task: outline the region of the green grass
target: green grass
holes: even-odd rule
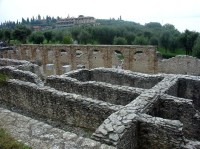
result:
[[[31,149],[31,148],[27,146],[22,144],[22,143],[17,142],[14,138],[10,136],[11,135],[7,133],[4,129],[0,128],[0,149]]]
[[[185,50],[181,49],[176,49],[175,52],[173,52],[169,50],[166,52],[164,48],[158,48],[158,51],[162,54],[163,58],[169,58],[174,57],[178,55],[185,55]]]
[[[7,79],[8,81],[8,76],[1,73],[0,74],[0,87],[6,84]],[[1,149],[1,148],[0,147],[0,149]]]
[[[10,40],[10,44],[14,45],[18,45],[22,43],[21,42],[17,40]]]

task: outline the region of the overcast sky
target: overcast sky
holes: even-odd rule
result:
[[[106,19],[113,18],[117,19],[121,15],[123,20],[133,21],[137,23],[143,24],[151,22],[160,22],[162,25],[168,23],[173,24],[178,30],[182,32],[187,29],[200,32],[200,0],[101,0],[97,1],[93,0],[0,0],[0,22],[9,21],[15,21],[18,19],[20,22],[22,17],[26,18],[36,17],[39,13],[42,17],[47,15],[56,17],[59,16],[64,18],[68,16],[68,13],[72,17],[76,17],[79,15],[92,16],[98,19]]]

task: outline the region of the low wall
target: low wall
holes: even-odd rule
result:
[[[129,103],[135,99],[140,94],[146,90],[141,88],[130,87],[125,84],[123,80],[128,81],[128,79],[130,79],[129,81],[136,84],[141,84],[146,82],[149,78],[153,78],[153,77],[148,77],[146,78],[137,76],[131,76],[131,74],[121,78],[122,74],[115,72],[121,80],[119,80],[123,86],[116,85],[114,84],[119,84],[117,81],[117,77],[113,76],[112,78],[112,74],[114,74],[114,69],[112,72],[112,69],[106,70],[102,70],[98,69],[99,70],[95,69],[91,70],[79,70],[68,73],[62,76],[53,76],[47,77],[46,81],[46,85],[65,92],[80,94],[84,96],[104,101],[119,105],[125,105]],[[160,80],[160,78],[155,76],[154,81],[150,84],[146,86],[152,86],[153,83]],[[103,76],[103,78],[100,78],[104,75],[101,73],[106,73],[107,74],[106,81]],[[98,75],[97,71],[98,73],[99,71],[100,75]],[[144,82],[142,82],[142,79],[144,79]],[[110,80],[108,84],[107,82]],[[126,75],[126,73],[123,74]],[[112,84],[110,84],[111,81]],[[109,75],[110,77],[107,76]],[[75,78],[70,78],[73,77]],[[135,82],[133,81],[136,80]]]
[[[39,117],[45,118],[56,121],[63,124],[69,124],[74,126],[87,128],[91,130],[95,130],[109,115],[121,108],[120,106],[117,106],[100,101],[93,100],[89,98],[84,98],[78,95],[74,94],[70,94],[57,91],[54,89],[46,87],[40,87],[34,84],[16,80],[9,80],[8,83],[0,87],[0,100],[9,106],[13,106],[28,112],[34,114]]]
[[[108,68],[97,68],[89,71],[87,70],[79,70],[70,72],[65,74],[65,76],[71,77],[83,82],[88,81],[92,81],[109,83],[115,85],[126,86],[139,88],[148,89],[152,88],[155,85],[163,79],[163,77],[150,75],[145,74],[135,73],[131,71],[126,70],[120,70]]]
[[[114,104],[119,105],[125,105],[129,103],[133,100],[143,91],[145,90],[141,89],[136,89],[128,87],[119,87],[103,83],[89,82],[81,82],[71,78],[64,78],[57,76],[51,76],[53,77],[48,77],[46,80],[46,85],[54,88],[58,90],[66,92],[79,94],[90,98],[96,99]]]
[[[155,103],[153,108],[149,113],[151,116],[156,117],[160,117],[165,119],[180,120],[183,124],[183,132],[185,137],[186,135],[188,139],[195,139],[200,140],[200,135],[199,137],[200,129],[200,118],[199,120],[197,116],[194,116],[197,114],[197,110],[195,109],[193,103],[192,105],[192,100],[184,99],[180,98],[176,98],[172,96],[167,95],[163,95],[157,102],[158,102],[157,104]],[[184,109],[186,110],[181,110]]]
[[[169,59],[165,59],[160,61],[158,61],[158,72],[165,73],[177,74],[181,74],[198,75],[199,77],[200,73],[200,59],[190,56],[177,56]]]
[[[42,74],[38,65],[30,63],[29,61],[21,60],[10,59],[4,58],[0,58],[0,66],[11,66],[16,68],[17,69],[25,71],[29,71],[36,74],[40,77],[43,77]]]
[[[15,68],[10,66],[8,66],[0,68],[0,73],[1,73],[7,76],[9,80],[10,79],[16,79],[28,82],[34,83],[38,85],[43,86],[43,82],[42,81],[37,75],[33,73],[28,71],[24,71],[16,69]]]
[[[145,149],[150,149],[148,148],[155,149],[173,149],[180,148],[184,141],[182,129],[183,124],[180,121],[176,120],[172,120],[164,119],[156,117],[151,117],[148,115],[140,115],[139,121],[138,140],[138,148]]]
[[[19,65],[23,65],[27,63],[31,63],[30,62],[23,60],[19,60],[4,58],[0,58],[0,66],[14,66],[12,65],[16,66]]]

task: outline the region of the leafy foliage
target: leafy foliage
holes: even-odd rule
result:
[[[116,45],[126,45],[127,44],[127,40],[123,37],[114,37],[113,44]]]
[[[51,41],[53,36],[52,31],[46,31],[45,33],[44,31],[44,36],[47,41],[47,43],[49,43],[50,39]]]
[[[160,42],[161,46],[165,48],[165,49],[167,53],[168,48],[169,50],[171,39],[171,35],[169,31],[165,31],[167,32],[163,32],[160,38]]]
[[[9,44],[11,37],[11,31],[9,29],[5,29],[3,33],[4,37],[4,40],[8,42]]]
[[[13,34],[13,38],[18,40],[22,43],[25,44],[28,36],[31,34],[31,30],[25,26],[20,26],[22,25],[18,26],[14,29],[12,36]]]
[[[196,32],[191,31],[187,30],[185,30],[185,32],[181,35],[180,40],[186,51],[186,54],[188,54],[192,53],[192,49],[197,38],[199,34]]]
[[[31,34],[30,39],[30,41],[34,43],[35,44],[42,44],[44,40],[44,34],[43,36],[42,32],[33,32],[35,33]]]
[[[65,37],[64,35],[63,44],[72,44],[73,42],[72,38],[70,37],[72,36],[67,35],[69,36],[66,35]]]
[[[165,50],[165,53],[177,53],[177,50],[180,49],[185,50],[187,54],[191,54],[197,39],[199,33],[187,30],[183,33],[180,33],[172,24],[168,24],[162,25],[157,22],[151,22],[144,25],[129,21],[124,21],[120,19],[116,20],[111,18],[112,19],[97,19],[96,22],[98,25],[94,26],[90,25],[85,25],[68,27],[64,28],[55,28],[56,21],[59,17],[56,18],[48,16],[42,18],[39,14],[37,17],[28,18],[26,19],[22,18],[21,22],[17,22],[15,23],[11,22],[7,22],[0,25],[0,40],[7,40],[7,42],[12,41],[12,43],[26,43],[29,38],[29,42],[36,43],[52,43],[50,44],[59,43],[63,43],[67,44],[71,43],[86,44],[105,44],[109,45],[116,44],[126,44],[130,45],[134,44],[141,45],[154,45]],[[37,31],[31,32],[30,28],[33,26],[38,26],[43,27],[44,30]],[[10,36],[5,34],[9,28]]]

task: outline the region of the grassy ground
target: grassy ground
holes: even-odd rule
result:
[[[167,53],[164,48],[158,48],[158,51],[162,54],[163,58],[168,58],[175,57],[177,55],[185,55],[186,54],[185,50],[181,49],[176,49],[175,52],[169,51],[168,49]]]
[[[11,137],[4,129],[0,128],[0,149],[31,149],[31,148],[18,142]]]

